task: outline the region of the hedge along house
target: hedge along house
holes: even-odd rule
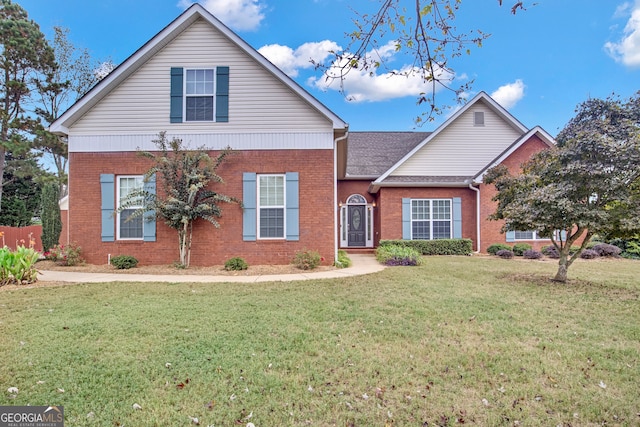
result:
[[[553,138],[539,126],[529,130],[483,91],[468,102],[433,132],[350,132],[348,140],[348,158],[345,176],[341,177],[338,186],[340,213],[339,241],[342,248],[360,247],[369,248],[376,247],[380,240],[416,239],[467,238],[474,242],[474,250],[484,252],[492,243],[513,243],[523,240],[536,248],[551,242],[529,231],[501,233],[502,222],[487,220],[495,209],[495,186],[482,184],[484,173],[490,168],[502,163],[513,173],[518,173],[522,164],[534,154],[555,144]]]
[[[191,147],[206,147],[213,155],[229,145],[236,153],[217,170],[225,182],[214,190],[241,199],[244,205],[224,205],[219,229],[204,221],[195,224],[191,260],[192,265],[219,265],[231,257],[241,256],[250,264],[288,264],[299,250],[317,250],[331,265],[339,249],[373,248],[383,239],[472,238],[476,250],[484,251],[489,244],[520,239],[540,245],[534,232],[500,234],[501,223],[486,220],[496,206],[491,200],[495,190],[481,182],[488,167],[504,162],[515,173],[532,154],[553,145],[553,139],[539,127],[529,130],[482,91],[433,132],[349,132],[347,123],[333,113],[199,5],[195,3],[106,77],[51,125],[50,131],[69,137],[69,190],[66,234],[60,241],[79,245],[89,263],[106,263],[110,255],[133,255],[143,264],[168,264],[178,259],[177,233],[159,221],[126,221],[130,211],[117,212],[121,199],[131,190],[146,185],[148,190],[162,192],[155,182],[143,183],[142,175],[152,166],[136,152],[156,149],[153,141],[162,130]]]
[[[236,153],[217,170],[226,183],[216,187],[216,191],[242,199],[244,205],[224,205],[219,230],[203,220],[195,224],[191,259],[192,265],[220,265],[228,258],[241,256],[250,264],[289,264],[296,252],[306,249],[317,250],[331,265],[337,250],[337,175],[344,147],[348,124],[324,106],[198,4],[194,4],[125,61],[52,124],[49,130],[69,137],[69,203],[67,235],[60,240],[79,244],[88,263],[106,263],[110,255],[134,255],[143,264],[168,264],[178,259],[177,233],[160,221],[126,221],[129,211],[116,212],[124,195],[145,184],[149,190],[162,192],[154,183],[143,183],[142,176],[151,165],[137,154],[137,149],[154,151],[153,141],[162,130],[169,138],[176,137],[192,148],[205,146],[213,155],[229,145]]]

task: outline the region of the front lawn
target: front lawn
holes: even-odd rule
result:
[[[428,257],[424,266],[389,268],[379,274],[342,279],[295,282],[243,284],[120,283],[75,285],[0,291],[0,405],[64,405],[66,426],[196,426],[281,426],[407,426],[472,424],[514,426],[638,425],[640,419],[640,262],[621,260],[577,261],[569,271],[570,282],[565,285],[547,281],[555,273],[556,263],[476,257]]]

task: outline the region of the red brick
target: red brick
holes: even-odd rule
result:
[[[317,250],[325,259],[324,264],[332,264],[334,260],[334,219],[333,168],[333,150],[266,150],[236,152],[218,170],[218,174],[225,180],[225,184],[216,184],[213,190],[242,199],[242,172],[272,173],[299,172],[300,222],[300,240],[295,242],[280,240],[260,240],[253,242],[242,241],[242,210],[239,205],[223,203],[219,229],[202,219],[194,225],[191,264],[195,266],[222,265],[227,259],[238,256],[243,257],[250,265],[269,264],[289,264],[298,250]],[[169,264],[179,259],[177,232],[158,220],[156,231],[156,242],[128,241],[101,242],[100,186],[99,177],[103,172],[118,175],[142,174],[150,168],[150,161],[132,153],[71,153],[69,177],[69,219],[70,223],[69,240],[80,245],[88,262],[98,264],[107,262],[107,257],[125,254],[135,256],[143,264]]]

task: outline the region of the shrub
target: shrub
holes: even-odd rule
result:
[[[45,258],[51,260],[60,265],[65,266],[73,266],[78,265],[84,263],[84,260],[81,255],[81,248],[76,244],[70,244],[66,246],[62,245],[56,245],[44,254]]]
[[[533,249],[531,245],[527,243],[515,243],[513,247],[513,251],[514,255],[519,256],[523,256],[524,252]]]
[[[117,269],[129,269],[134,268],[138,265],[138,261],[135,257],[127,255],[119,255],[111,258],[111,264]]]
[[[509,250],[513,249],[509,245],[501,243],[497,243],[490,245],[487,250],[488,253],[492,255],[496,255],[497,252],[501,250]]]
[[[59,189],[58,184],[52,183],[45,185],[42,190],[41,197],[42,210],[41,214],[42,228],[42,232],[41,239],[44,250],[47,250],[58,244],[62,228],[62,223],[59,202]]]
[[[593,247],[593,250],[597,252],[599,256],[604,257],[618,257],[622,251],[619,247],[609,244],[605,243],[601,243]]]
[[[580,255],[580,257],[583,259],[593,259],[599,257],[599,255],[597,251],[593,249],[584,249]]]
[[[546,256],[550,258],[558,259],[559,258],[559,254],[557,250],[554,246],[550,245],[548,246],[544,246],[542,249],[542,253]]]
[[[303,270],[309,270],[314,269],[319,266],[323,259],[317,251],[309,250],[305,250],[303,251],[297,252],[292,263],[296,267]]]
[[[538,251],[530,249],[524,251],[522,256],[526,259],[538,259],[542,258],[543,254],[539,251]]]
[[[338,258],[336,262],[335,261],[335,266],[338,268],[346,268],[351,266],[352,262],[345,251],[343,250],[339,250],[338,253]]]
[[[32,248],[28,248],[23,246],[18,246],[17,250],[13,251],[6,247],[0,249],[0,286],[13,283],[17,284],[32,283],[37,281],[37,276],[38,272],[35,268],[35,264],[39,257],[39,253]]]
[[[585,249],[592,249],[597,245],[603,243],[601,242],[592,240],[590,241],[589,241],[585,247]]]
[[[400,246],[413,248],[423,255],[469,255],[473,252],[472,241],[469,239],[439,239],[435,240],[381,240],[379,246]]]
[[[496,256],[497,256],[504,259],[509,259],[513,258],[514,254],[513,251],[505,249],[503,249],[496,252]]]
[[[395,245],[387,245],[385,246],[379,246],[376,250],[376,259],[381,263],[390,266],[413,266],[420,265],[422,261],[421,253],[414,248],[405,246]]]
[[[247,263],[243,258],[239,257],[235,257],[227,260],[224,265],[224,269],[228,271],[236,271],[247,270],[249,266],[248,265]]]

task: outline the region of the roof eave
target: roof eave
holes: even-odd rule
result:
[[[346,174],[344,178],[342,179],[347,180],[362,180],[375,181],[378,177],[378,175],[373,176],[367,175],[368,176],[362,175],[352,175]]]
[[[393,182],[388,183],[382,182],[373,182],[369,187],[368,191],[373,194],[377,193],[381,187],[392,188],[404,188],[408,187],[415,188],[467,188],[469,185],[475,183],[471,180],[464,180],[466,181],[454,182],[415,182],[411,183]]]

